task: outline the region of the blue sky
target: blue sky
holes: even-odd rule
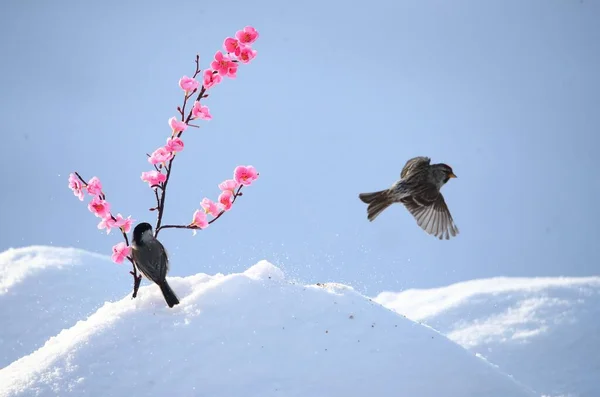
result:
[[[0,13],[0,49],[4,56],[0,74],[4,177],[0,210],[0,249],[37,244],[78,247],[107,255],[120,238],[115,232],[108,236],[95,228],[98,221],[66,186],[69,173],[76,170],[86,178],[98,175],[115,211],[154,223],[153,194],[138,176],[150,168],[145,155],[163,143],[170,131],[167,122],[183,99],[177,80],[193,71],[196,53],[205,68],[228,35],[249,24],[259,29],[258,58],[240,69],[237,78],[217,86],[205,102],[215,118],[184,134],[186,150],[176,161],[168,192],[165,222],[186,224],[204,196],[217,198],[219,184],[239,164],[253,164],[262,175],[226,216],[194,237],[190,231],[168,230],[159,236],[171,254],[172,275],[240,271],[265,258],[303,282],[335,281],[349,283],[365,293],[444,285],[457,281],[491,276],[598,275],[600,228],[600,178],[595,167],[600,123],[599,3],[584,1],[507,1],[494,3],[470,1],[370,1],[368,9],[339,2],[275,2],[260,0],[251,2],[234,1],[209,6],[204,2],[61,2],[60,8],[45,2],[5,2]],[[451,165],[458,176],[442,189],[461,234],[451,241],[440,241],[422,232],[405,209],[397,204],[370,224],[357,193],[385,188],[395,182],[406,160],[421,154]]]

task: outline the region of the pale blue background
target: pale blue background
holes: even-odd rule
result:
[[[168,191],[166,223],[188,223],[203,196],[217,198],[217,186],[239,164],[254,164],[262,175],[228,215],[194,237],[190,231],[164,231],[161,236],[172,255],[172,275],[241,271],[263,258],[280,266],[291,276],[304,282],[333,281],[348,283],[365,293],[442,285],[461,280],[494,276],[588,275],[600,273],[600,180],[597,164],[600,124],[600,3],[593,1],[415,1],[375,0],[364,3],[315,1],[233,1],[225,2],[159,2],[4,1],[0,7],[2,166],[0,249],[36,244],[70,246],[107,254],[120,238],[116,232],[108,236],[95,228],[98,221],[67,187],[68,173],[77,169],[84,177],[99,176],[115,210],[138,220],[155,220],[153,194],[138,176],[150,168],[144,154],[163,144],[170,131],[167,122],[183,99],[177,79],[192,72],[196,52],[205,68],[225,38],[247,24],[260,30],[257,60],[239,69],[239,77],[217,86],[207,101],[215,119],[185,133],[186,151],[177,159]],[[423,154],[451,165],[458,176],[442,190],[461,233],[457,239],[441,242],[420,230],[405,209],[396,205],[370,225],[357,193],[385,188],[394,182],[407,158]]]

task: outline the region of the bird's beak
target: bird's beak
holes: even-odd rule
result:
[[[457,178],[457,177],[454,173],[450,173],[449,176],[449,178]]]

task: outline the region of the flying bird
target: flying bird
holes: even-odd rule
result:
[[[368,205],[367,210],[368,220],[372,221],[388,207],[395,203],[402,203],[414,217],[421,228],[426,232],[441,239],[448,239],[457,235],[459,231],[453,220],[440,189],[452,178],[457,178],[451,167],[445,164],[430,164],[431,160],[429,157],[420,156],[408,160],[401,172],[400,179],[388,189],[370,193],[359,193],[359,199]]]
[[[166,276],[169,270],[169,260],[165,249],[161,242],[154,237],[151,224],[143,222],[139,224],[134,228],[132,240],[132,258],[135,265],[142,275],[159,286],[166,302],[170,308],[180,303],[177,297],[166,281]]]

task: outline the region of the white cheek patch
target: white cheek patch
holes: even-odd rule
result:
[[[150,230],[148,230],[143,232],[141,238],[142,242],[146,243],[152,241],[153,237],[152,231]]]

